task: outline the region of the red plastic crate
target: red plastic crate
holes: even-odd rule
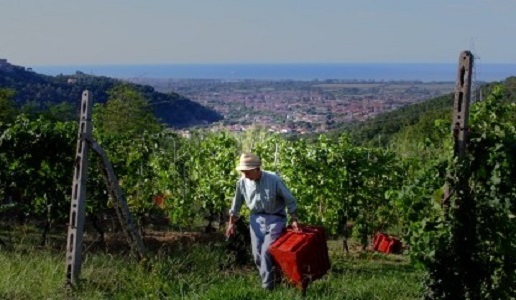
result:
[[[380,252],[387,253],[399,253],[401,250],[401,241],[397,238],[393,236],[383,233],[377,233],[374,238],[373,243],[373,249]]]
[[[309,283],[320,278],[327,273],[331,266],[329,258],[324,228],[313,226],[303,226],[301,232],[294,232],[291,228],[287,228],[286,232],[281,236],[270,246],[269,250],[276,263],[281,269],[286,276],[293,284],[302,289],[306,289]]]
[[[380,245],[383,240],[387,235],[383,233],[377,233],[374,238],[373,243],[373,250],[378,251]]]

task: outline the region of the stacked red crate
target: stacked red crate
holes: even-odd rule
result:
[[[295,232],[290,228],[271,245],[269,250],[276,263],[291,282],[300,288],[305,289],[310,282],[320,278],[327,273],[331,266],[330,263],[324,228],[315,226],[303,226],[300,232]]]

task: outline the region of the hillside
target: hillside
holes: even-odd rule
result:
[[[43,109],[49,104],[55,104],[66,102],[78,105],[82,91],[88,89],[94,94],[94,103],[105,103],[107,99],[107,91],[117,84],[123,82],[119,80],[100,76],[93,76],[78,72],[72,75],[49,76],[36,73],[29,69],[9,64],[5,59],[0,59],[0,87],[16,90],[14,100],[19,107],[30,102]],[[153,87],[145,85],[129,84],[148,99],[156,117],[163,123],[172,128],[183,128],[189,126],[203,125],[221,120],[222,116],[218,113],[186,98],[176,93],[162,93],[155,91]]]
[[[332,135],[338,135],[344,132],[349,133],[352,139],[356,144],[367,145],[386,145],[394,135],[410,127],[417,127],[431,129],[435,120],[439,119],[450,120],[451,123],[454,98],[454,93],[432,98],[422,102],[406,106],[399,109],[381,114],[375,117],[362,122],[348,123],[337,129],[331,132]],[[501,82],[494,82],[482,85],[477,93],[478,98],[482,95],[488,95],[495,85],[500,84],[504,86],[504,99],[511,102],[516,102],[516,77],[510,77]]]

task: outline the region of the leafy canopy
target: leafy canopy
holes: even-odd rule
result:
[[[117,85],[108,91],[109,98],[107,102],[103,107],[97,106],[96,116],[100,130],[107,134],[125,134],[131,136],[139,136],[146,132],[158,132],[162,127],[158,122],[151,109],[148,100],[140,93],[128,85]]]

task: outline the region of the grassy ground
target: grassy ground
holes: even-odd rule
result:
[[[196,235],[182,235],[173,239],[174,243],[164,243],[157,237],[153,238],[153,246],[148,260],[144,263],[137,263],[128,256],[123,246],[102,246],[86,245],[84,253],[80,287],[72,293],[66,291],[64,287],[65,277],[65,261],[62,240],[54,241],[53,247],[40,248],[33,246],[0,248],[0,299],[223,299],[227,300],[262,299],[302,299],[301,292],[284,282],[272,292],[262,290],[259,283],[258,273],[252,265],[235,267],[229,264],[223,239]],[[332,269],[328,274],[308,287],[306,299],[420,299],[423,274],[409,265],[405,257],[396,255],[384,255],[376,253],[352,251],[349,255],[341,251],[339,241],[329,241]]]

